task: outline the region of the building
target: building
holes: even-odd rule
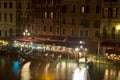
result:
[[[107,45],[107,44],[103,42],[107,40],[112,40],[116,42],[119,41],[120,29],[120,10],[119,12],[120,7],[119,4],[120,0],[69,0],[71,1],[63,0],[4,0],[0,0],[0,26],[1,30],[0,33],[1,37],[9,37],[13,35],[12,33],[14,33],[18,36],[23,36],[23,32],[27,29],[31,34],[31,36],[34,36],[39,37],[39,35],[41,35],[48,36],[48,35],[60,37],[60,36],[73,38],[76,37],[85,42],[90,53],[98,53],[103,52],[103,47]],[[14,18],[9,20],[9,16]],[[10,5],[15,6],[12,9]],[[102,44],[102,49],[100,48],[100,44]],[[8,21],[12,21],[12,23],[10,22],[6,22]],[[6,7],[7,4],[7,9]],[[80,46],[75,46],[78,47]]]
[[[27,29],[27,30],[31,30],[32,26],[32,25],[31,21],[32,23],[31,16],[31,0],[16,0],[16,35],[19,36],[23,36],[23,32]]]
[[[0,0],[0,37],[10,37],[15,36],[16,24],[16,0]]]
[[[60,35],[60,30],[59,32],[60,24],[60,11],[61,7],[60,0],[32,0],[31,8],[32,18],[31,18],[33,22],[32,23],[33,27],[34,25],[34,30],[33,32],[36,36],[37,34],[40,35],[38,34],[45,35]]]

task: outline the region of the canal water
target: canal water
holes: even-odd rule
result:
[[[92,78],[89,80],[120,80],[120,66],[112,65],[102,64],[94,63],[93,68],[89,69],[87,75],[89,76],[87,77],[84,75],[85,71],[86,70],[81,70],[84,68],[81,68],[81,64],[79,64],[79,67],[75,60],[63,60],[57,61],[50,63],[41,62],[25,61],[24,59],[20,60],[22,59],[13,58],[16,56],[4,55],[6,56],[1,55],[0,58],[0,80],[86,80],[86,78]]]

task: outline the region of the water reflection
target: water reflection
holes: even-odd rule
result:
[[[82,75],[85,73],[86,69],[82,69],[79,67],[78,66],[76,62],[72,60],[64,60],[52,62],[36,62],[32,61],[28,62],[22,62],[19,60],[14,60],[14,59],[9,57],[9,58],[5,56],[1,56],[0,59],[0,80],[80,80],[78,79],[82,80],[83,77],[83,80],[86,78],[86,75]],[[120,67],[117,67],[113,65],[112,66],[110,65],[99,64],[98,66],[98,64],[94,64],[93,70],[92,68],[91,70],[90,68],[89,73],[91,80],[120,80]]]
[[[104,80],[120,80],[120,71],[118,71],[115,69],[105,69],[105,75],[104,73],[105,77],[104,75]]]
[[[13,61],[12,69],[13,71],[15,76],[19,76],[20,63],[19,61]]]
[[[29,67],[30,67],[31,62],[28,62],[22,66],[21,73],[21,80],[30,80],[31,78],[30,71]]]

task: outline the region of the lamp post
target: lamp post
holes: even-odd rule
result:
[[[30,34],[27,29],[23,32],[24,37],[30,36]]]

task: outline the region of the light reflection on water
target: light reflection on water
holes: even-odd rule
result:
[[[118,71],[115,69],[105,69],[104,80],[120,80],[120,70]]]
[[[68,61],[64,60],[59,62],[50,63],[46,63],[42,62],[44,63],[34,62],[28,62],[23,65],[20,65],[22,64],[18,62],[20,61],[7,60],[5,56],[5,58],[1,57],[0,58],[0,80],[31,80],[29,79],[40,80],[78,80],[78,76],[80,79],[80,75],[79,77],[78,74],[82,75],[82,73],[77,73],[77,77],[75,76],[76,72],[81,71],[79,71],[77,63],[76,63],[72,61]],[[90,75],[92,79],[90,80],[120,80],[120,70],[119,66],[117,69],[115,66],[109,66],[111,65],[105,66],[102,65],[104,64],[100,64],[99,67],[96,65],[94,65],[94,68],[90,71]],[[20,79],[18,78],[13,78],[19,75],[20,77]],[[10,71],[13,70],[12,72]],[[5,77],[8,76],[10,77]],[[15,73],[12,73],[13,72]]]
[[[18,76],[19,76],[19,71],[20,67],[19,69],[20,65],[20,62],[18,61],[13,61],[12,69],[15,75]]]
[[[82,69],[78,68],[76,69],[75,69],[72,80],[88,80],[87,74],[88,76],[87,72],[88,73],[86,68],[80,68]]]
[[[31,78],[30,73],[30,69],[29,69],[31,62],[27,62],[26,64],[22,66],[21,73],[21,80],[30,80]]]

